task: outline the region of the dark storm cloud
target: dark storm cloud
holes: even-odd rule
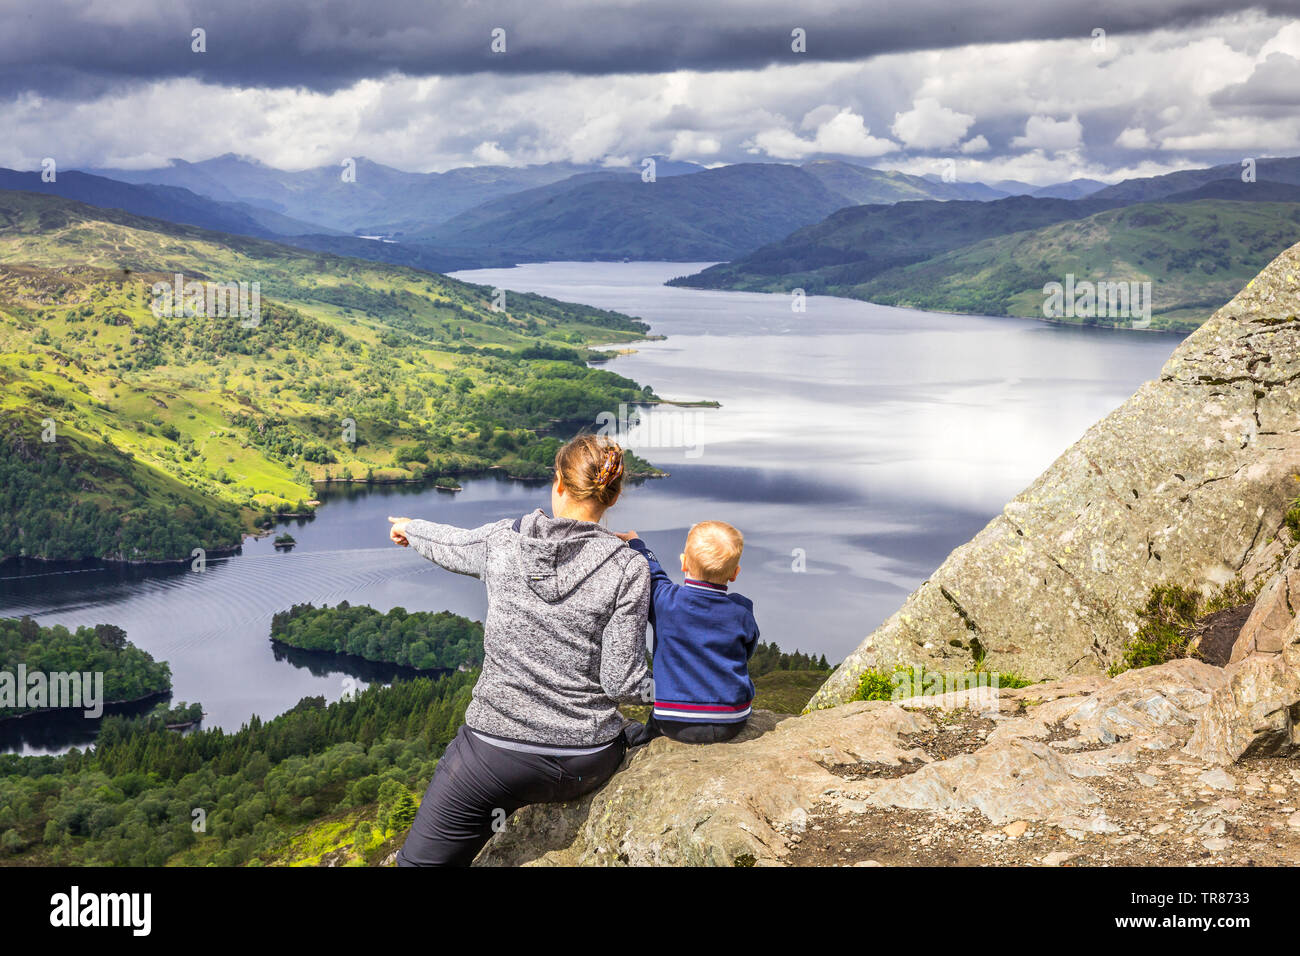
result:
[[[798,3],[674,0],[646,3],[447,2],[352,0],[235,0],[219,4],[164,0],[128,0],[99,4],[76,0],[8,4],[0,31],[0,91],[11,94],[27,90],[63,96],[86,95],[119,84],[188,76],[222,85],[248,87],[299,87],[327,91],[395,72],[417,75],[452,75],[483,71],[518,73],[558,71],[593,74],[754,68],[795,58],[790,48],[792,27],[805,28],[809,60],[854,60],[878,54],[950,47],[972,43],[1089,36],[1097,26],[1115,34],[1181,26],[1238,9],[1294,14],[1300,0],[1266,0],[1252,5],[1225,0],[1107,0],[1062,4],[1032,0],[917,0],[862,3],[849,0],[802,0]],[[505,28],[507,53],[494,55],[489,48],[492,29]],[[191,53],[191,30],[206,29],[207,53]]]

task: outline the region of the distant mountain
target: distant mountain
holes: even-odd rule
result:
[[[489,166],[455,168],[444,173],[410,173],[359,157],[355,162],[355,181],[343,182],[341,165],[334,164],[297,171],[281,170],[232,153],[199,162],[173,161],[166,167],[143,170],[103,169],[92,172],[126,182],[180,186],[216,200],[245,202],[342,231],[387,235],[422,230],[486,201],[584,173],[600,171],[598,166],[560,163],[519,167]],[[658,158],[657,176],[670,176],[696,171],[703,167]]]
[[[0,189],[50,194],[87,203],[98,208],[121,210],[135,215],[237,235],[274,240],[295,247],[442,273],[459,270],[514,265],[515,259],[483,249],[470,256],[424,244],[386,242],[326,231],[317,224],[304,222],[242,202],[226,202],[207,199],[181,187],[124,183],[76,171],[61,172],[54,183],[42,183],[39,173],[0,169]]]
[[[1106,187],[1106,183],[1096,180],[1084,178],[1077,178],[1066,182],[1060,182],[1042,186],[1038,186],[1018,180],[1002,180],[991,184],[992,188],[1008,196],[1023,195],[1044,198],[1077,199],[1086,197]]]
[[[810,293],[828,293],[863,282],[887,270],[923,260],[990,237],[1082,218],[1120,204],[1089,199],[1075,201],[1021,196],[986,202],[964,201],[923,201],[853,207],[839,210],[821,222],[804,227],[735,261],[722,263],[691,276],[675,279],[669,284],[699,288],[787,291],[798,286]]]
[[[961,182],[957,181],[947,182],[940,176],[936,174],[925,174],[919,177],[932,185],[938,192],[935,198],[963,199],[989,201],[1007,197],[1011,194],[978,181]]]
[[[472,254],[438,248],[424,243],[388,241],[343,235],[310,234],[295,236],[278,237],[276,241],[298,248],[441,273],[480,268],[507,267],[517,264],[518,258],[487,250],[479,250]]]
[[[684,176],[660,177],[655,183],[642,182],[638,175],[584,176],[567,184],[555,184],[519,193],[454,217],[426,234],[429,242],[448,250],[509,252],[522,258],[607,260],[617,258],[678,260],[731,259],[787,235],[793,229],[817,221],[851,202],[799,167],[779,164],[736,164]]]
[[[819,160],[803,164],[800,168],[819,179],[827,188],[843,196],[853,204],[888,204],[902,201],[931,199],[940,200],[972,199],[977,200],[1003,198],[1006,194],[979,183],[944,182],[941,177],[917,176],[895,171],[885,171],[834,160]]]
[[[1009,196],[1016,195],[1030,195],[1040,188],[1032,184],[1017,180],[1001,180],[991,184],[991,187]]]
[[[189,189],[172,186],[130,184],[103,177],[75,171],[58,172],[55,182],[42,182],[41,173],[0,169],[0,189],[36,192],[77,200],[96,207],[118,209],[138,215],[240,235],[264,238],[314,232],[329,232],[319,225],[296,219],[245,203],[213,200],[196,194]]]
[[[1153,177],[1129,179],[1094,193],[1094,198],[1132,201],[1152,201],[1195,190],[1209,183],[1224,180],[1241,181],[1243,167],[1237,162],[1201,169],[1185,170]],[[1257,159],[1255,170],[1256,185],[1266,182],[1300,185],[1300,157]]]
[[[1198,188],[1168,196],[1164,201],[1171,202],[1188,202],[1209,199],[1272,203],[1277,202],[1300,203],[1300,185],[1285,183],[1260,181],[1246,184],[1238,179],[1225,179],[1210,182]]]
[[[601,170],[578,174],[541,186],[513,193],[478,205],[455,216],[447,223],[427,224],[404,233],[391,233],[406,241],[433,242],[439,241],[462,242],[462,237],[479,234],[492,227],[502,219],[516,215],[520,209],[540,203],[590,184],[606,182],[641,184],[641,175],[627,171]]]
[[[1077,178],[1066,182],[1057,183],[1032,189],[1029,194],[1036,197],[1047,198],[1077,199],[1096,194],[1100,190],[1107,188],[1107,184],[1097,180],[1085,178]]]

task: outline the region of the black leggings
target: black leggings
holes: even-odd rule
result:
[[[486,842],[514,811],[528,804],[567,801],[590,793],[608,780],[620,766],[626,750],[622,735],[598,753],[578,756],[556,756],[532,754],[502,748],[481,740],[464,724],[438,763],[404,844],[396,858],[397,866],[469,866]]]

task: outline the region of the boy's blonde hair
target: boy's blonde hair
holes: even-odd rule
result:
[[[722,521],[705,521],[694,524],[688,532],[684,553],[685,558],[693,570],[705,581],[717,584],[724,584],[730,581],[739,564],[744,542],[743,535],[734,527]]]

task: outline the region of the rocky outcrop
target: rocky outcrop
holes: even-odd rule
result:
[[[1300,616],[1300,546],[1290,552],[1277,573],[1262,587],[1251,614],[1238,637],[1226,669],[1227,683],[1213,695],[1186,749],[1188,753],[1208,762],[1227,765],[1249,756],[1286,756],[1300,749]]]
[[[1276,574],[1267,582],[1258,595],[1251,613],[1233,645],[1229,662],[1233,665],[1255,653],[1279,654],[1292,639],[1290,635],[1293,630],[1296,616],[1300,611],[1300,546],[1291,551]]]
[[[968,543],[956,549],[923,585],[843,662],[809,706],[830,707],[851,697],[865,668],[920,661],[940,670],[966,670],[972,657],[986,653],[989,667],[1037,679],[1105,672],[1137,628],[1137,613],[1155,586],[1169,582],[1211,591],[1236,578],[1256,578],[1273,569],[1283,550],[1275,539],[1287,505],[1300,490],[1300,278],[1299,245],[1284,253],[1176,349],[1159,377],[1091,429]]]
[[[1187,747],[1188,753],[1210,763],[1229,765],[1247,756],[1287,756],[1300,746],[1300,654],[1289,647],[1286,653],[1274,655],[1255,655],[1230,667],[1228,685],[1215,694]]]
[[[529,806],[512,817],[481,855],[477,865],[719,865],[1118,862],[1300,862],[1300,814],[1277,799],[1297,785],[1286,761],[1244,761],[1224,768],[1191,752],[1187,745],[1231,681],[1225,670],[1191,659],[1105,677],[1081,676],[982,697],[977,690],[892,702],[859,702],[789,718],[761,712],[738,742],[692,747],[661,738],[631,754],[622,770],[602,790],[577,803]]]
[[[896,764],[906,756],[919,756],[900,744],[901,736],[928,728],[927,719],[879,701],[855,704],[800,721],[757,710],[739,739],[726,744],[691,746],[659,738],[633,752],[625,766],[604,789],[578,803],[529,806],[517,814],[480,856],[479,863],[512,864],[537,861],[556,864],[733,865],[738,861],[775,859],[781,839],[772,827],[810,809],[815,797],[839,782],[827,766],[863,760]]]

